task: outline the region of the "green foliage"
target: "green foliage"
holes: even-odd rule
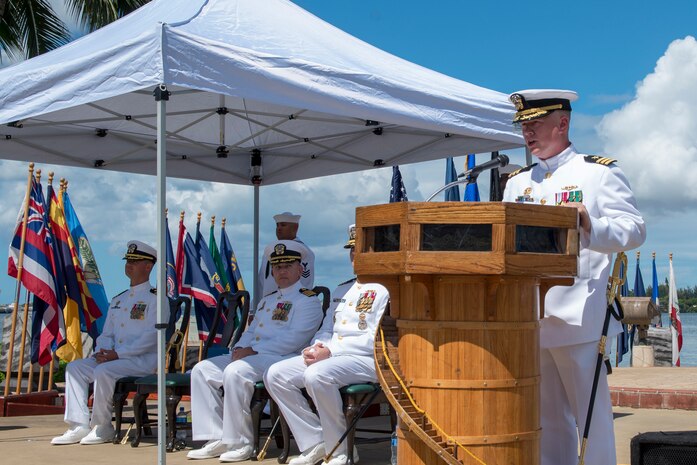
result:
[[[0,372],[0,383],[2,383],[3,382],[5,378],[5,374],[4,372]]]
[[[65,380],[65,372],[67,364],[68,363],[60,359],[57,369],[54,370],[53,378],[53,382],[55,383],[64,382]]]

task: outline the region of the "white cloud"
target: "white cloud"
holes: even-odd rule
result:
[[[697,197],[697,170],[692,169],[697,161],[697,77],[697,42],[694,37],[689,36],[671,43],[663,57],[659,59],[653,72],[637,84],[636,95],[631,102],[605,116],[598,126],[598,132],[603,141],[604,153],[617,159],[629,178],[641,209],[661,217],[660,212],[672,212],[694,210]]]

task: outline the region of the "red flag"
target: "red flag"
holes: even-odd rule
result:
[[[669,301],[671,325],[672,343],[672,361],[674,366],[680,366],[680,353],[682,346],[683,339],[682,330],[682,326],[678,301],[677,290],[675,282],[672,259],[672,254],[670,255],[669,280]]]

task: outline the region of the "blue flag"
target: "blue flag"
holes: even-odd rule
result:
[[[62,194],[64,213],[67,225],[76,248],[77,253],[82,266],[83,274],[92,298],[99,309],[102,315],[93,322],[93,328],[90,334],[95,339],[102,331],[106,318],[109,307],[109,301],[106,294],[98,267],[90,244],[70,200],[67,190]]]
[[[656,306],[656,309],[659,310],[659,314],[658,321],[656,327],[662,327],[662,315],[660,312],[660,307],[658,287],[658,281],[656,268],[655,257],[655,252],[653,256],[652,271],[652,300]]]
[[[642,274],[640,268],[640,260],[639,255],[637,252],[636,271],[635,276],[634,287],[633,291],[635,297],[646,297],[646,289],[643,281]]]
[[[622,362],[623,356],[629,352],[630,343],[629,340],[630,335],[626,324],[622,323],[622,332],[617,337],[617,365]],[[624,278],[624,281],[620,289],[620,297],[626,297],[629,295],[629,290],[627,282],[627,270],[625,270],[624,263],[622,263],[620,269],[620,279]]]
[[[445,185],[446,185],[457,180],[458,175],[454,165],[454,161],[452,157],[448,157],[446,161]],[[444,195],[444,201],[460,201],[460,195],[459,186],[456,185],[445,190]]]
[[[227,275],[228,281],[230,283],[232,292],[236,292],[240,290],[245,290],[245,288],[242,277],[235,254],[223,224],[221,230],[220,249],[220,253],[222,257],[224,269]]]
[[[168,224],[168,219],[166,218],[166,270],[166,277],[167,297],[170,299],[177,299],[179,296],[178,288],[179,288],[178,282],[176,274],[175,260],[171,241],[171,237]]]
[[[184,251],[184,257],[183,276],[181,290],[181,294],[190,295],[195,299],[194,304],[196,320],[199,332],[199,339],[206,340],[212,323],[217,301],[218,292],[211,288],[209,275],[203,270],[201,264],[202,260],[200,256],[196,245],[190,235],[187,232],[183,243]]]
[[[404,186],[401,174],[399,168],[396,164],[393,168],[393,172],[391,184],[390,196],[389,203],[395,202],[408,201],[406,190]]]
[[[480,197],[478,187],[475,179],[475,182],[467,184],[465,188],[464,201],[480,201]],[[475,167],[476,163],[474,154],[469,154],[471,155],[467,155],[467,169],[470,170]]]

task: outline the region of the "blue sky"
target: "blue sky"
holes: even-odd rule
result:
[[[641,250],[644,282],[651,282],[650,253],[656,251],[660,282],[668,275],[668,253],[673,252],[678,287],[697,285],[694,239],[697,175],[692,168],[697,158],[697,9],[697,2],[674,1],[560,2],[545,1],[513,2],[416,1],[296,0],[300,6],[353,35],[398,56],[457,78],[506,93],[525,88],[569,88],[580,93],[580,100],[574,105],[572,139],[580,151],[616,157],[630,179],[648,226],[648,240]],[[300,235],[317,254],[317,283],[332,287],[352,274],[342,244],[355,207],[388,201],[390,168],[268,187],[261,190],[262,244],[274,239],[272,215],[287,210],[302,214]],[[155,243],[154,203],[155,194],[150,177],[72,168],[41,166],[69,180],[71,197],[94,249],[110,297],[128,286],[120,260],[126,240],[138,238]],[[248,287],[252,278],[252,189],[247,187],[174,180],[168,183],[168,204],[172,212],[187,211],[186,226],[193,231],[196,211],[202,211],[206,238],[211,216],[227,217],[229,233]],[[26,164],[0,160],[0,196],[4,207],[0,213],[0,244],[8,244],[26,181]],[[443,183],[444,161],[401,166],[410,200],[423,200]],[[13,301],[15,284],[4,275],[0,277],[0,304]],[[524,163],[521,151],[511,151],[512,163]],[[634,276],[634,253],[630,257],[630,276]],[[457,157],[456,166],[460,172],[465,158]],[[94,204],[94,198],[110,199]]]

